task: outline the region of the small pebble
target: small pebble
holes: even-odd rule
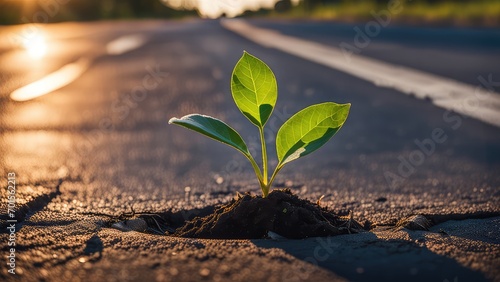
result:
[[[169,271],[172,276],[177,276],[179,273],[178,269],[173,267],[169,269],[171,270]]]
[[[199,273],[200,273],[201,276],[206,277],[210,275],[210,270],[206,268],[202,269],[201,269]]]

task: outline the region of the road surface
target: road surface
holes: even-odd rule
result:
[[[340,272],[324,264],[314,265],[288,246],[282,250],[266,248],[266,243],[233,242],[249,256],[240,261],[215,242],[202,243],[204,251],[200,253],[197,241],[179,241],[141,234],[124,235],[98,224],[107,218],[101,214],[116,215],[129,212],[157,212],[195,208],[226,201],[238,191],[260,193],[251,167],[237,151],[181,128],[167,125],[167,119],[197,112],[220,118],[238,130],[253,150],[259,151],[257,131],[236,108],[231,98],[229,83],[232,69],[244,50],[264,60],[276,74],[279,91],[278,102],[266,132],[274,167],[274,136],[285,119],[308,105],[328,101],[352,104],[351,113],[344,127],[327,145],[316,153],[288,165],[277,178],[276,187],[290,187],[302,197],[315,201],[323,194],[323,205],[345,212],[352,210],[357,221],[381,225],[393,225],[400,219],[411,214],[480,216],[498,214],[500,210],[500,128],[477,119],[436,106],[431,99],[420,99],[276,49],[260,45],[221,26],[219,21],[186,20],[182,21],[165,21],[66,23],[38,27],[32,32],[45,36],[30,56],[20,43],[34,34],[21,27],[2,27],[0,45],[0,169],[6,190],[8,174],[15,173],[18,214],[18,268],[25,277],[34,272],[38,278],[70,275],[74,270],[82,280],[95,268],[99,279],[139,279],[140,275],[161,275],[166,281],[193,272],[202,277],[241,280],[254,274],[256,279],[280,281],[290,267],[307,269],[312,274],[305,279],[362,279],[364,270]],[[500,39],[498,30],[400,27],[388,25],[357,54],[369,58],[461,82],[474,87],[492,87],[492,96],[499,92]],[[354,42],[356,25],[320,23],[252,20],[251,25],[335,48],[343,42]],[[481,271],[480,276],[499,279],[499,272],[492,270],[499,260],[494,258],[480,268],[459,260],[459,271]],[[13,95],[35,81],[41,96],[25,101],[13,101]],[[85,244],[103,244],[102,260],[92,261],[84,248]],[[7,195],[2,197],[2,224],[6,224]],[[118,271],[115,264],[121,260],[131,268]],[[246,263],[249,269],[263,269],[258,274],[244,272]],[[46,55],[34,59],[41,48],[46,48]],[[448,273],[433,278],[452,280]],[[134,264],[135,255],[144,257]],[[493,83],[485,85],[481,77]],[[500,243],[497,234],[493,243]],[[482,111],[480,106],[470,110]]]

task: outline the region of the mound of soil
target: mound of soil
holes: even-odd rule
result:
[[[276,233],[287,238],[294,239],[329,236],[356,232],[363,229],[360,224],[351,219],[337,215],[329,210],[309,201],[300,199],[288,189],[272,191],[266,198],[246,194],[236,200],[216,208],[213,213],[203,217],[197,217],[189,221],[183,226],[177,229],[173,235],[180,237],[226,239],[257,239],[266,237],[269,231]]]

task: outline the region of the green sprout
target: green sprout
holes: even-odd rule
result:
[[[272,113],[277,100],[277,83],[273,71],[262,61],[245,51],[232,72],[231,88],[232,96],[241,113],[246,117],[258,128],[262,147],[262,171],[249,151],[247,145],[239,134],[232,128],[221,120],[209,116],[198,114],[192,114],[179,118],[173,118],[169,120],[169,124],[176,124],[195,131],[232,147],[242,153],[250,162],[257,176],[264,198],[268,195],[273,182],[277,174],[287,163],[309,154],[321,147],[340,129],[346,120],[350,109],[350,104],[338,104],[331,102],[322,103],[310,106],[298,112],[285,122],[278,131],[276,138],[276,147],[278,163],[270,178],[268,178],[268,160],[264,132],[264,127]]]

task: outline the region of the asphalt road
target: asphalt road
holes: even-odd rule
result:
[[[360,54],[386,62],[404,66],[464,82],[473,85],[480,85],[478,77],[492,74],[495,79],[500,75],[496,62],[500,60],[499,50],[500,42],[498,29],[469,28],[423,27],[399,26],[394,23],[389,22],[386,28],[382,26],[378,29],[366,23],[352,24],[327,24],[320,22],[306,22],[292,23],[280,21],[257,20],[252,23],[256,26],[278,30],[284,34],[295,36],[332,46],[340,47],[343,42],[357,48],[354,54]],[[356,46],[356,42],[362,43]]]
[[[66,23],[40,27],[46,36],[48,52],[42,59],[32,59],[9,38],[23,33],[20,27],[2,27],[0,45],[0,174],[6,177],[11,172],[16,173],[18,206],[30,205],[31,211],[21,217],[32,225],[69,224],[90,213],[119,214],[130,210],[156,212],[200,206],[226,201],[235,191],[260,193],[250,165],[234,150],[181,128],[167,125],[167,119],[197,112],[218,117],[240,131],[252,148],[257,148],[258,132],[236,108],[230,94],[229,81],[232,69],[244,50],[264,60],[274,71],[278,80],[279,96],[275,113],[268,124],[267,137],[270,144],[283,120],[308,105],[326,101],[352,104],[350,116],[341,131],[323,149],[284,168],[276,181],[278,187],[291,187],[303,197],[315,200],[324,195],[323,204],[337,210],[353,210],[356,219],[381,224],[393,224],[402,217],[413,214],[464,214],[500,211],[500,130],[492,125],[438,108],[428,101],[416,99],[279,51],[260,46],[221,27],[218,21],[166,21]],[[494,81],[500,81],[500,43],[498,30],[408,28],[388,26],[362,50],[362,55],[447,77],[473,85],[481,85],[478,76],[492,75]],[[253,24],[335,47],[354,38],[353,25],[324,23],[249,21]],[[24,102],[12,101],[8,96],[15,90],[81,58],[88,58],[88,68],[71,83],[46,95]],[[117,55],[106,53],[106,44],[122,36],[140,34],[146,40],[139,48]],[[190,201],[186,201],[185,187],[191,187]],[[427,144],[424,150],[415,143],[416,139]],[[273,145],[269,151],[275,165]],[[7,203],[2,199],[2,213]]]

